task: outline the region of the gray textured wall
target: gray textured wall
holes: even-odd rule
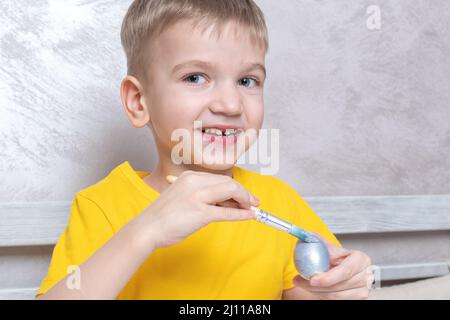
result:
[[[279,177],[292,184],[304,196],[349,195],[450,194],[450,2],[445,0],[426,1],[406,0],[376,1],[325,1],[259,0],[267,19],[271,46],[267,61],[269,76],[266,89],[266,127],[280,128],[281,153]],[[0,175],[0,202],[19,201],[70,200],[77,191],[99,180],[116,165],[127,159],[138,169],[151,169],[156,159],[149,130],[136,130],[131,127],[120,105],[119,86],[125,71],[125,61],[120,47],[119,32],[121,20],[130,1],[96,0],[8,0],[0,2]],[[379,5],[381,12],[381,30],[368,30],[366,8],[372,4]]]
[[[450,194],[450,2],[446,0],[339,0],[276,0],[259,0],[268,22],[271,46],[267,60],[266,115],[265,127],[280,128],[281,155],[279,177],[290,183],[304,196],[439,194]],[[119,85],[125,71],[125,62],[120,45],[119,32],[121,21],[130,1],[96,0],[1,0],[0,5],[0,182],[0,202],[71,200],[77,191],[100,180],[119,163],[129,160],[136,168],[150,170],[157,159],[149,130],[132,128],[120,106]],[[363,250],[371,256],[374,263],[413,263],[448,259],[448,235],[448,231],[351,235],[339,236],[345,247]],[[36,288],[45,274],[53,246],[0,248],[0,297],[2,288]],[[381,30],[369,30],[366,25],[368,5],[378,5],[381,10]]]

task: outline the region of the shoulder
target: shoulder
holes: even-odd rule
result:
[[[109,174],[109,175],[105,177],[97,182],[82,189],[78,191],[77,195],[91,199],[95,199],[101,197],[106,194],[110,193],[111,189],[111,188],[115,183],[114,179],[111,178],[111,174]]]
[[[115,190],[118,183],[118,175],[117,168],[113,169],[108,175],[99,181],[77,192],[76,196],[77,198],[86,199],[96,203],[102,203],[108,199],[114,196]]]
[[[85,188],[77,192],[73,203],[72,212],[84,217],[84,219],[92,219],[96,218],[108,220],[110,224],[116,227],[121,225],[121,220],[117,212],[123,212],[128,206],[129,199],[133,198],[133,192],[136,199],[135,190],[133,187],[121,171],[121,164],[111,171],[102,179],[96,183]],[[121,207],[121,211],[117,209]]]

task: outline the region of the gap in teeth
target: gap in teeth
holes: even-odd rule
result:
[[[217,136],[226,136],[235,135],[240,131],[237,129],[227,129],[223,130],[216,128],[203,128],[202,131],[204,133]]]

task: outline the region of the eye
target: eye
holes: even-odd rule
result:
[[[196,84],[202,84],[206,82],[206,78],[203,75],[199,74],[193,74],[186,76],[183,80],[183,81]]]
[[[259,83],[256,79],[250,78],[246,77],[248,78],[243,78],[239,80],[239,84],[243,86],[251,88],[252,87],[259,85]]]

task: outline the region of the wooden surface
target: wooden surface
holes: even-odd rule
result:
[[[426,195],[424,196],[415,196],[331,197],[322,197],[305,199],[335,234],[413,231],[450,230],[450,195]],[[49,202],[37,203],[29,202],[27,203],[8,203],[0,204],[0,247],[39,245],[48,245],[55,244],[59,236],[67,223],[70,210],[70,202]]]

